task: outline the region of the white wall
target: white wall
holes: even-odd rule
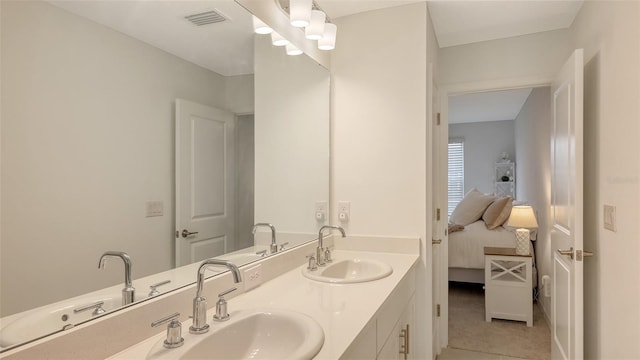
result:
[[[133,257],[133,279],[168,269],[173,263],[173,155],[174,99],[181,98],[235,111],[225,105],[226,82],[233,82],[239,89],[250,84],[250,77],[228,79],[119,33],[42,2],[2,2],[1,18],[2,68],[2,149],[1,290],[2,316],[11,313],[123,282],[123,266],[112,261],[106,270],[97,269],[98,258],[106,249],[127,251]],[[165,216],[145,218],[145,201],[163,200]],[[252,91],[242,97],[236,96],[235,106],[244,110],[252,108]]]
[[[504,121],[492,121],[449,125],[449,138],[464,138],[464,187],[466,193],[474,187],[484,193],[494,193],[495,172],[494,168],[502,153],[506,152],[511,160],[515,161],[515,128],[513,119]],[[521,185],[516,175],[516,189]],[[520,165],[516,162],[516,169]]]
[[[516,178],[518,183],[516,189],[518,199],[528,202],[535,209],[539,226],[537,234],[537,239],[534,243],[535,248],[538,280],[538,288],[542,283],[540,279],[544,275],[551,275],[551,251],[548,227],[550,223],[550,132],[551,117],[550,106],[550,87],[542,87],[533,89],[515,121],[516,165]],[[541,293],[537,300],[545,311],[547,318],[551,319],[550,297],[544,297]]]
[[[337,201],[351,201],[351,217],[348,223],[341,223],[349,235],[364,234],[398,236],[421,236],[423,255],[418,273],[417,314],[418,333],[414,338],[421,338],[416,358],[427,359],[431,351],[431,316],[431,282],[430,273],[431,245],[426,246],[427,225],[427,195],[427,160],[431,157],[427,137],[427,83],[428,42],[433,36],[428,17],[426,2],[369,12],[335,19],[339,31],[337,46],[331,56],[332,86],[332,223],[340,224],[337,218]]]
[[[585,357],[595,359],[635,359],[640,358],[640,275],[640,165],[638,161],[640,150],[640,64],[640,1],[624,2],[586,1],[571,28],[571,48],[585,48],[585,105],[584,109],[585,137],[584,177],[585,197],[585,250],[594,251],[595,257],[585,260]],[[617,210],[617,233],[603,229],[603,204],[615,205]]]
[[[330,79],[328,71],[306,56],[288,56],[282,47],[271,46],[270,36],[257,36],[255,42],[255,94],[256,102],[255,131],[255,222],[272,223],[278,232],[314,234],[325,223],[315,220],[315,201],[329,201],[329,139]]]

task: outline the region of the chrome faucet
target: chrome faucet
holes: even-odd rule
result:
[[[106,251],[100,258],[98,266],[99,269],[104,268],[106,261],[107,257],[116,257],[120,258],[124,262],[125,272],[125,286],[122,290],[122,305],[126,305],[134,302],[134,297],[135,289],[132,285],[131,275],[132,263],[131,259],[127,253],[118,251]]]
[[[207,259],[201,263],[198,269],[197,276],[197,291],[196,296],[193,301],[193,323],[189,329],[189,333],[198,334],[206,333],[209,329],[206,318],[207,305],[206,298],[202,294],[204,282],[204,274],[208,267],[215,265],[220,265],[225,266],[230,269],[234,279],[234,283],[238,283],[242,280],[240,271],[236,265],[228,261],[215,259]]]
[[[343,238],[347,236],[343,228],[339,226],[328,225],[324,225],[319,229],[318,246],[316,252],[316,262],[318,266],[324,266],[327,262],[331,262],[330,251],[327,247],[326,250],[323,245],[323,231],[326,229],[332,229],[339,230],[341,233]]]
[[[261,226],[265,226],[271,228],[272,240],[270,247],[270,253],[272,254],[278,252],[278,247],[276,241],[276,230],[274,226],[272,224],[268,223],[258,223],[253,226],[252,230],[252,234],[255,235],[257,228]]]

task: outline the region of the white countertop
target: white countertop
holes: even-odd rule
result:
[[[334,260],[353,258],[366,258],[378,260],[388,263],[393,269],[393,273],[385,278],[369,282],[349,284],[331,284],[314,281],[304,277],[301,271],[306,265],[300,266],[282,275],[228,301],[228,308],[231,316],[240,311],[261,308],[285,309],[307,314],[317,321],[323,329],[325,338],[323,347],[314,359],[339,359],[365,326],[376,314],[378,310],[397,285],[409,271],[419,258],[419,254],[395,254],[397,253],[336,250],[332,253]],[[144,359],[155,344],[165,339],[166,332],[163,326],[157,335],[124,350],[108,358],[112,360],[133,359]],[[195,336],[207,336],[188,334],[191,319],[183,320],[183,335],[186,347]],[[210,308],[207,319],[212,327],[225,325],[211,322],[211,317],[215,310]],[[209,299],[209,306],[215,306],[215,299]]]

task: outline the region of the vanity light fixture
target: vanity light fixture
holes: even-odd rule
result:
[[[278,33],[274,31],[271,33],[272,45],[277,46],[285,46],[290,43],[289,40],[288,40]]]
[[[290,43],[286,45],[286,51],[287,55],[294,56],[300,55],[304,52],[303,51],[299,49],[294,45]]]
[[[321,50],[333,50],[335,47],[337,31],[337,26],[332,23],[326,23],[324,27],[324,32],[322,38],[318,42],[318,48]]]
[[[312,40],[320,40],[323,36],[324,31],[325,27],[326,15],[323,11],[319,10],[312,10],[311,13],[310,24],[305,29],[305,38]]]
[[[257,17],[253,16],[253,22],[254,32],[257,34],[271,34],[274,30],[268,26],[263,22],[259,19]]]
[[[335,49],[337,31],[337,27],[314,0],[274,0],[285,15],[288,15],[292,26],[300,28],[304,27],[305,37],[307,39],[317,41],[317,47],[321,50],[331,50]],[[254,16],[253,19],[254,31],[258,34],[270,34],[273,46],[285,46],[287,54],[293,56],[302,54],[303,51],[263,22]]]
[[[290,22],[292,26],[301,28],[309,26],[311,16],[311,12],[313,4],[313,0],[290,0],[289,4],[289,8]]]

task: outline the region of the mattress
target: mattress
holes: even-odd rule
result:
[[[448,250],[449,267],[458,268],[484,269],[484,247],[515,247],[515,234],[501,226],[493,230],[487,229],[484,221],[480,220],[466,226],[463,230],[450,233],[448,236],[449,244]]]

